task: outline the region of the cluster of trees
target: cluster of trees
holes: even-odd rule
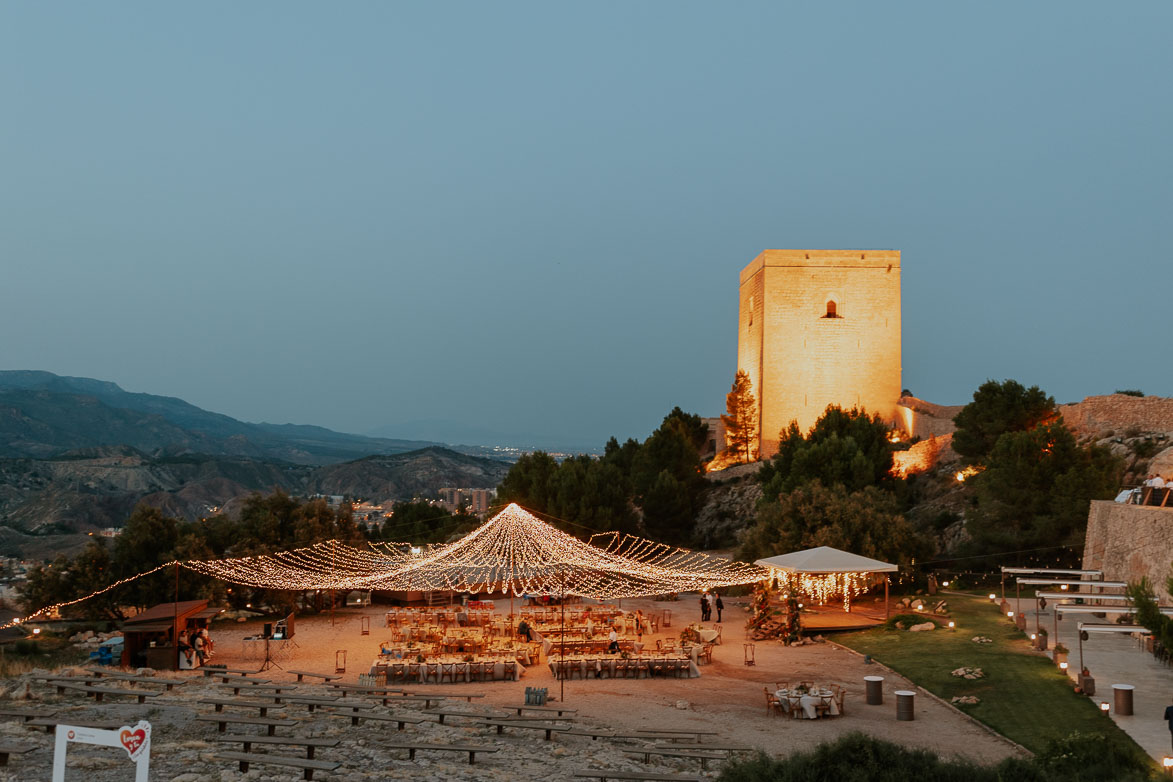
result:
[[[975,393],[973,400],[954,418],[958,428],[953,438],[953,448],[967,463],[978,467],[981,471],[966,483],[973,487],[972,506],[965,515],[973,553],[1005,552],[1056,546],[1075,546],[1082,543],[1090,500],[1112,498],[1120,487],[1125,463],[1101,445],[1081,445],[1059,417],[1055,401],[1036,386],[1026,388],[1014,380],[985,382]]]
[[[254,495],[246,500],[238,520],[219,515],[197,523],[168,517],[157,509],[140,504],[112,542],[95,536],[77,557],[60,556],[50,564],[32,570],[21,594],[27,611],[75,599],[170,562],[260,555],[304,547],[333,538],[357,546],[370,539],[425,543],[445,540],[479,523],[475,516],[460,513],[453,515],[424,502],[396,504],[392,518],[370,533],[355,522],[349,504],[333,509],[323,499],[299,500],[279,491],[268,496]],[[176,587],[174,570],[166,568],[78,605],[78,611],[93,618],[121,619],[126,605],[141,609],[173,598]],[[287,592],[234,586],[179,568],[179,592],[181,600],[206,598],[237,607],[253,604],[292,606],[295,596]],[[329,595],[319,595],[300,609],[321,609]]]
[[[750,561],[796,550],[825,545],[905,565],[932,552],[932,542],[915,530],[902,513],[904,503],[897,491],[900,482],[890,474],[893,462],[888,423],[859,409],[846,410],[831,405],[804,436],[794,422],[782,434],[778,453],[757,473],[764,492],[756,511],[755,522],[744,536],[739,556]]]
[[[903,782],[910,779],[926,782],[1141,782],[1155,778],[1154,763],[1140,750],[1098,734],[1074,734],[1053,742],[1043,751],[1028,758],[1010,757],[995,765],[984,765],[964,758],[943,758],[933,749],[909,748],[858,732],[780,757],[764,754],[725,763],[717,782],[806,782],[810,780],[868,780],[872,782]]]
[[[632,438],[621,444],[612,436],[601,459],[583,455],[558,462],[543,451],[521,457],[496,490],[500,502],[513,502],[548,516],[555,522],[571,522],[570,533],[582,534],[585,529],[601,531],[611,530],[644,535],[664,542],[687,543],[691,539],[696,515],[701,505],[705,486],[700,455],[708,439],[708,429],[700,417],[675,408],[664,418],[660,426],[642,444]]]

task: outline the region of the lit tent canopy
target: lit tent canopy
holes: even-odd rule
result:
[[[363,551],[333,541],[298,550],[268,556],[181,563],[187,568],[222,580],[257,587],[301,590],[318,589],[486,592],[575,595],[603,599],[681,592],[754,582],[767,577],[767,572],[757,567],[613,532],[582,542],[539,519],[513,503],[481,526],[454,543],[421,548],[400,544],[379,544]]]
[[[754,563],[768,570],[794,590],[810,596],[823,604],[830,598],[841,594],[845,610],[850,610],[850,602],[853,597],[866,591],[875,573],[897,572],[899,566],[826,546],[822,546],[758,560]]]

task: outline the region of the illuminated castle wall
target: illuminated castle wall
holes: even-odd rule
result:
[[[857,406],[902,426],[896,405],[901,395],[901,312],[900,251],[796,250],[765,250],[742,270],[740,277],[738,367],[748,371],[759,406],[760,454],[763,459],[776,453],[780,433],[793,419],[806,432],[831,403],[847,408]]]

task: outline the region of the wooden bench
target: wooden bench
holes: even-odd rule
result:
[[[606,729],[596,730],[583,727],[575,727],[565,733],[565,735],[588,736],[597,741],[599,737],[606,738],[628,738],[631,737],[618,734]]]
[[[215,739],[220,742],[239,743],[243,745],[243,752],[248,753],[252,744],[283,745],[306,747],[306,759],[314,759],[315,748],[319,747],[328,748],[335,747],[340,743],[340,739],[334,738],[260,736],[257,735],[231,734],[223,736],[219,736]]]
[[[382,697],[383,705],[389,705],[388,701],[413,702],[423,702],[425,709],[431,709],[433,701],[438,702],[444,700],[446,696],[419,694],[407,694],[405,695],[391,695]]]
[[[609,780],[644,780],[666,782],[702,782],[703,777],[696,775],[666,774],[625,771],[617,769],[576,769],[573,773],[573,778],[589,778],[598,779],[602,782]]]
[[[331,761],[324,761],[246,752],[220,752],[214,756],[219,759],[232,760],[239,762],[239,770],[243,773],[247,773],[250,763],[286,766],[304,769],[304,780],[312,780],[313,772],[317,770],[326,771],[333,771],[340,767],[342,763]]]
[[[105,695],[135,697],[140,705],[145,703],[146,698],[159,696],[162,692],[154,691],[121,689],[112,687],[89,686],[65,683],[59,685],[59,693],[64,688],[82,692],[94,698],[96,703],[102,703]]]
[[[229,675],[234,675],[242,677],[247,677],[258,672],[253,670],[213,667],[202,667],[201,671],[204,677],[219,677]],[[258,680],[261,681],[268,681],[266,680]]]
[[[523,711],[535,711],[543,713],[554,713],[558,716],[565,714],[577,714],[577,710],[564,708],[533,706],[525,705],[521,706],[507,707],[511,709],[515,709],[518,715],[522,715]]]
[[[717,731],[696,730],[654,729],[645,729],[634,733],[630,738],[640,738],[666,740],[674,742],[691,738],[692,742],[700,742],[702,736],[709,736],[718,735]]]
[[[78,727],[86,727],[107,730],[115,729],[127,724],[127,720],[69,720],[65,721],[53,718],[36,718],[25,722],[26,727],[45,727],[47,733],[54,734],[58,724],[65,724]]]
[[[303,682],[303,677],[307,676],[321,678],[323,681],[328,682],[343,678],[343,676],[339,674],[330,674],[296,670],[292,670],[286,671],[291,674],[296,674],[298,682]]]
[[[143,676],[99,669],[85,669],[95,675],[99,679],[110,679],[127,682],[155,684],[163,685],[168,692],[174,688],[188,684],[186,680],[176,680],[150,676]]]
[[[32,751],[38,747],[31,745],[4,744],[0,743],[0,768],[8,765],[9,756],[13,754],[23,754]]]
[[[491,726],[496,726],[498,734],[502,734],[505,727],[535,730],[540,730],[545,732],[545,738],[547,741],[552,740],[552,734],[555,732],[565,732],[570,730],[570,726],[564,725],[554,725],[530,722],[518,721],[510,719],[487,718],[482,718],[484,724]]]
[[[338,698],[326,696],[294,696],[285,698],[286,702],[291,705],[302,705],[307,706],[310,713],[314,713],[315,709],[340,702]]]
[[[201,699],[197,702],[204,705],[213,705],[216,713],[222,713],[223,707],[229,706],[258,709],[260,717],[267,717],[267,711],[271,708],[275,708],[275,704],[270,702],[252,701],[237,699],[206,698],[208,699]]]
[[[624,750],[625,754],[643,755],[645,763],[649,763],[652,755],[667,757],[700,759],[702,770],[707,770],[707,761],[726,759],[727,755],[717,752],[703,752],[678,748],[672,749],[663,749],[643,748],[639,749]]]
[[[757,748],[742,744],[722,743],[709,743],[705,742],[692,745],[670,744],[657,744],[653,745],[654,749],[674,750],[685,749],[693,749],[711,751],[719,751],[734,752],[738,751],[751,752],[755,752]]]
[[[195,717],[196,721],[211,722],[217,723],[219,732],[224,734],[227,724],[252,725],[258,725],[267,726],[267,736],[275,736],[275,727],[289,727],[297,724],[296,720],[261,717],[252,717],[231,715],[222,713],[209,715],[202,714]]]
[[[326,682],[327,686],[344,697],[349,693],[355,693],[375,696],[407,694],[407,691],[400,688],[386,687],[380,687],[338,682]]]
[[[420,717],[376,713],[372,711],[363,711],[356,709],[349,714],[345,712],[334,713],[329,716],[350,717],[353,726],[359,725],[361,720],[397,723],[397,729],[403,731],[406,724],[418,724],[426,721]]]
[[[420,713],[438,717],[438,724],[445,724],[445,717],[458,717],[472,719],[480,721],[495,716],[486,714],[479,712],[475,712],[452,710],[425,710]]]
[[[29,710],[7,709],[0,709],[0,718],[20,718],[27,722],[34,719],[41,718],[51,718],[59,711],[55,709],[41,709]]]
[[[295,685],[271,685],[247,683],[238,681],[217,683],[213,686],[224,689],[232,689],[234,696],[239,695],[242,689],[247,690],[249,694],[264,697],[272,697],[275,703],[281,703],[282,697],[290,697],[282,693],[294,692],[300,689]],[[272,695],[266,696],[265,693],[272,693]]]
[[[414,760],[416,751],[420,750],[435,751],[468,752],[470,765],[475,764],[475,753],[497,753],[501,748],[481,745],[452,745],[430,744],[386,743],[380,743],[378,747],[388,749],[408,749],[409,760]]]

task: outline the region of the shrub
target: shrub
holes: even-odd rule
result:
[[[1145,397],[1144,393],[1138,389],[1117,389],[1114,393],[1118,394],[1131,396],[1136,397]]]

